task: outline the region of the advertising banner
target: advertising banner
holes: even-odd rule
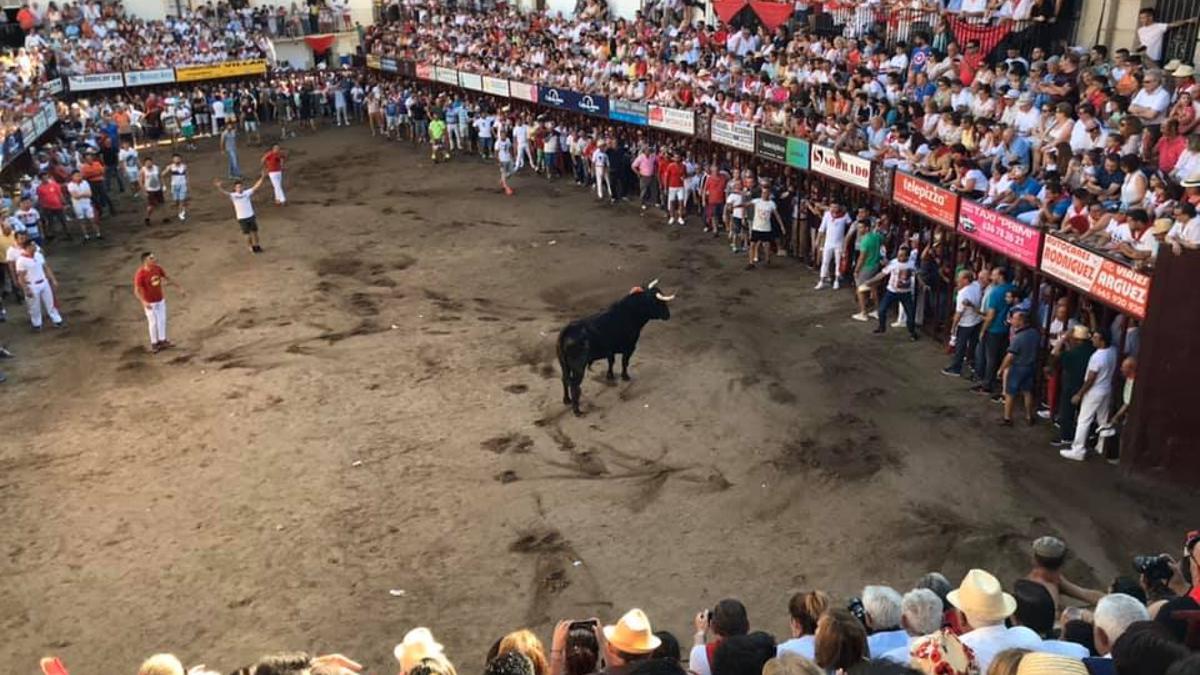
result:
[[[463,71],[458,72],[460,86],[461,85],[463,88],[475,91],[482,91],[483,87],[482,82],[482,78],[480,75]]]
[[[808,140],[791,137],[788,136],[786,146],[786,164],[797,169],[808,170],[810,167],[809,159],[810,153],[810,146]]]
[[[33,137],[35,139],[43,134],[47,130],[48,126],[42,110],[39,110],[37,113],[31,116],[32,123]]]
[[[582,94],[566,89],[552,87],[538,86],[538,100],[539,104],[588,115],[608,118],[609,114],[609,106],[607,97],[587,94]]]
[[[116,88],[120,88],[124,86],[124,79],[121,73],[98,73],[100,74],[78,75],[72,75],[68,77],[68,85],[70,92],[83,91],[100,90]]]
[[[538,103],[538,89],[536,86],[516,81],[509,80],[510,97],[534,103]]]
[[[482,90],[486,93],[497,96],[509,97],[509,82],[505,79],[486,76],[482,76]]]
[[[870,186],[871,164],[869,160],[857,156],[851,153],[840,152],[828,147],[817,145],[812,145],[811,150],[810,160],[812,170],[816,172],[867,190]]]
[[[170,83],[175,81],[175,74],[174,69],[170,68],[137,71],[128,71],[124,73],[125,86],[131,87],[136,86]]]
[[[380,70],[391,73],[398,73],[398,61],[393,57],[381,57],[379,60],[380,66]]]
[[[1011,259],[1030,267],[1037,267],[1039,250],[1041,245],[1041,232],[1016,220],[990,210],[972,201],[963,199],[959,210],[957,230],[965,236]],[[897,179],[903,174],[897,173]]]
[[[435,72],[436,80],[440,83],[456,86],[459,84],[458,73],[456,69],[439,66],[435,68]]]
[[[923,215],[940,224],[951,228],[955,227],[958,197],[955,193],[901,171],[896,171],[893,184],[892,199],[896,202],[914,212]]]
[[[712,118],[710,129],[711,141],[749,152],[753,152],[755,147],[755,129],[752,124],[741,122],[733,122],[721,119]]]
[[[1041,271],[1095,298],[1103,303],[1140,319],[1145,317],[1151,278],[1147,275],[1055,236],[1046,236],[1042,252]],[[964,207],[970,202],[963,200]]]
[[[435,79],[434,68],[431,64],[423,63],[417,63],[415,66],[415,77],[423,80],[432,81]]]
[[[381,60],[379,56],[374,54],[370,54],[366,56],[366,67],[370,69],[379,70],[381,69]]]
[[[176,67],[176,82],[186,82],[223,78],[266,74],[267,69],[267,63],[265,59],[250,59],[230,61],[214,64],[193,65]]]
[[[660,106],[650,105],[648,109],[648,126],[691,136],[696,134],[696,116],[692,111],[669,108]]]
[[[787,138],[781,135],[765,131],[760,128],[755,132],[755,154],[763,158],[780,163],[786,163],[787,155]]]
[[[610,99],[609,104],[609,117],[613,120],[643,126],[648,125],[648,105],[645,103],[628,101],[619,99]]]
[[[26,117],[20,124],[21,133],[25,147],[33,147],[38,135],[34,124],[32,118]]]
[[[47,93],[54,95],[63,92],[63,82],[62,78],[55,78],[45,82],[43,86]]]

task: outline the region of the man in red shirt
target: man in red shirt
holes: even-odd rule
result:
[[[164,287],[167,282],[173,283],[184,294],[184,289],[168,277],[164,270],[159,266],[153,253],[145,251],[142,255],[142,262],[134,276],[133,285],[135,295],[142,304],[148,322],[152,353],[174,346],[167,338],[167,322]]]
[[[668,225],[675,221],[680,225],[685,225],[684,208],[686,196],[684,186],[685,170],[678,151],[672,151],[669,162],[665,168],[663,178],[667,193]]]
[[[701,197],[703,209],[704,231],[711,232],[718,237],[722,230],[721,224],[725,205],[727,178],[715,163],[710,166],[703,180]]]
[[[65,218],[65,203],[62,185],[52,177],[48,171],[42,171],[40,175],[40,183],[36,191],[38,209],[42,215],[47,236],[51,231],[51,225],[57,221],[59,230],[69,242],[71,238]]]
[[[264,154],[261,163],[271,182],[274,191],[275,205],[286,205],[286,197],[283,188],[283,177],[284,163],[287,157],[286,152],[282,151],[278,143],[272,145],[269,151]]]

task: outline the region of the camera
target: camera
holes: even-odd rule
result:
[[[1140,574],[1145,576],[1152,581],[1167,581],[1174,575],[1171,566],[1172,558],[1166,554],[1144,555],[1135,556],[1133,560],[1133,569]]]

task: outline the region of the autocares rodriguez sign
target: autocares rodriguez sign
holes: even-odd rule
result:
[[[957,228],[959,233],[1011,259],[1030,267],[1036,267],[1038,263],[1038,252],[1041,246],[1042,234],[1040,230],[988,209],[964,198],[959,209]]]
[[[951,228],[955,227],[959,198],[955,193],[900,171],[896,171],[892,193],[893,200],[912,211],[925,216],[938,223]]]
[[[868,190],[870,186],[871,165],[870,161],[850,153],[840,152],[830,148],[814,144],[811,149],[810,165],[812,171],[831,177],[843,182]]]
[[[1149,276],[1063,239],[1053,236],[1046,236],[1042,251],[1041,271],[1095,298],[1103,303],[1140,319],[1145,317],[1150,284]]]

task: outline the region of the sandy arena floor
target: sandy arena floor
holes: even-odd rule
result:
[[[769,270],[743,272],[744,259],[700,234],[603,204],[571,184],[521,175],[513,199],[496,193],[494,166],[472,159],[436,166],[406,145],[377,143],[357,127],[291,141],[290,208],[273,208],[267,184],[258,202],[265,255],[253,258],[243,247],[228,202],[208,186],[223,163],[212,141],[192,157],[194,203],[191,220],[143,227],[127,197],[104,245],[52,247],[68,330],[30,335],[23,308],[13,307],[0,339],[16,353],[0,396],[9,412],[0,457],[0,661],[28,673],[42,654],[58,654],[77,674],[133,672],[141,658],[161,649],[226,672],[276,649],[339,650],[384,673],[394,671],[391,648],[412,625],[430,625],[464,673],[480,667],[487,646],[506,630],[532,625],[547,639],[552,619],[596,615],[609,620],[634,605],[686,641],[694,612],[727,594],[746,601],[753,625],[785,636],[788,593],[815,586],[848,595],[870,581],[906,588],[922,573],[939,568],[956,580],[969,566],[987,566],[1008,582],[1024,572],[1028,540],[1039,534],[1061,532],[1078,554],[1071,573],[1089,584],[1129,571],[1128,555],[1175,550],[1188,514],[1182,491],[1124,481],[1104,462],[1067,463],[1049,447],[1047,430],[996,429],[999,409],[938,372],[944,356],[928,342],[910,344],[899,329],[879,338],[851,319],[851,291],[814,293],[812,273],[786,258]],[[631,367],[633,382],[609,386],[597,365],[584,385],[586,417],[565,415],[554,357],[555,332],[569,318],[599,310],[653,276],[677,296],[671,321],[648,324]],[[147,354],[144,318],[129,283],[144,249],[151,249],[190,293],[168,295],[174,352]],[[256,163],[259,150],[242,148],[243,165]]]

